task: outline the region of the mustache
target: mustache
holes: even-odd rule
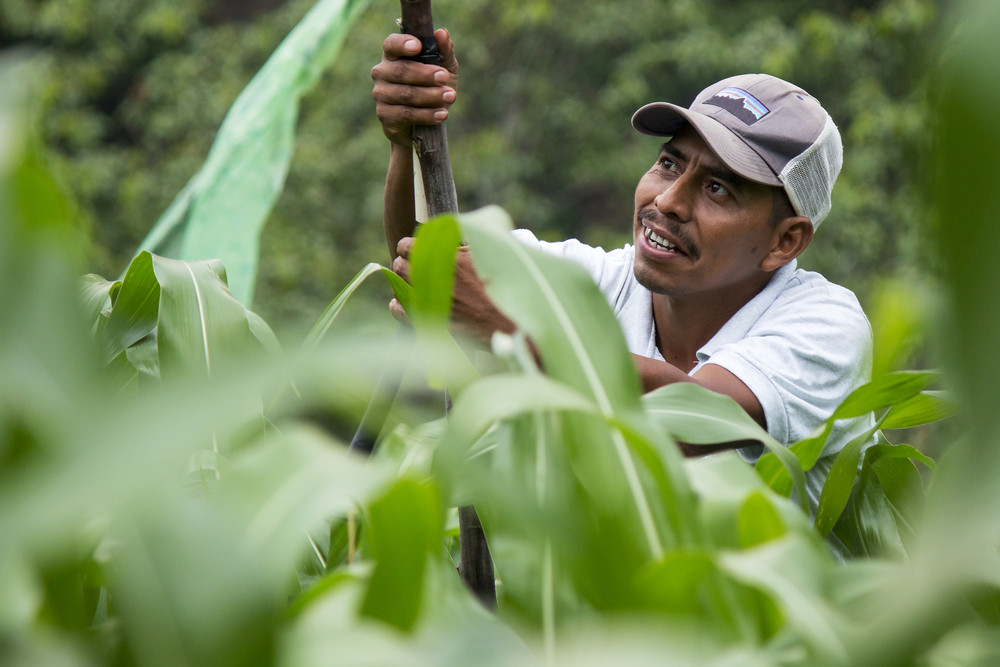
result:
[[[688,235],[683,225],[669,217],[664,216],[657,211],[651,208],[645,208],[639,212],[637,217],[640,222],[646,222],[653,226],[658,226],[663,229],[676,240],[676,244],[683,250],[683,252],[693,259],[697,259],[700,253],[693,241]]]

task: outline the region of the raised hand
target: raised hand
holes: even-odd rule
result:
[[[392,34],[384,40],[382,61],[372,69],[371,74],[374,84],[372,95],[376,103],[376,114],[388,139],[395,144],[406,146],[411,145],[411,128],[415,125],[436,125],[448,118],[448,110],[457,96],[458,66],[452,42],[446,29],[438,29],[435,34],[442,60],[440,65],[429,65],[406,59],[421,53],[420,40],[405,34]]]

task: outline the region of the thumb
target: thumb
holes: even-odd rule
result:
[[[390,302],[389,306],[390,312],[393,318],[402,323],[409,323],[409,318],[402,305],[395,297]]]
[[[448,70],[455,76],[458,71],[458,62],[454,52],[454,46],[447,29],[443,28],[439,28],[434,33],[442,59],[440,65]]]

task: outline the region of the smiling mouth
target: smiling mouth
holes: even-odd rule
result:
[[[643,229],[645,237],[652,247],[659,250],[669,251],[680,254],[686,254],[682,249],[675,244],[662,237],[649,228],[644,226]]]

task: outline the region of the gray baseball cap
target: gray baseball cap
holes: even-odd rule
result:
[[[816,228],[830,211],[832,189],[842,164],[843,154],[840,134],[829,115],[815,98],[791,83],[766,74],[745,74],[725,79],[705,88],[688,108],[664,102],[655,102],[642,107],[632,116],[632,125],[640,132],[656,136],[673,136],[684,123],[689,123],[725,164],[737,174],[750,180],[784,188],[796,212],[810,219]]]

